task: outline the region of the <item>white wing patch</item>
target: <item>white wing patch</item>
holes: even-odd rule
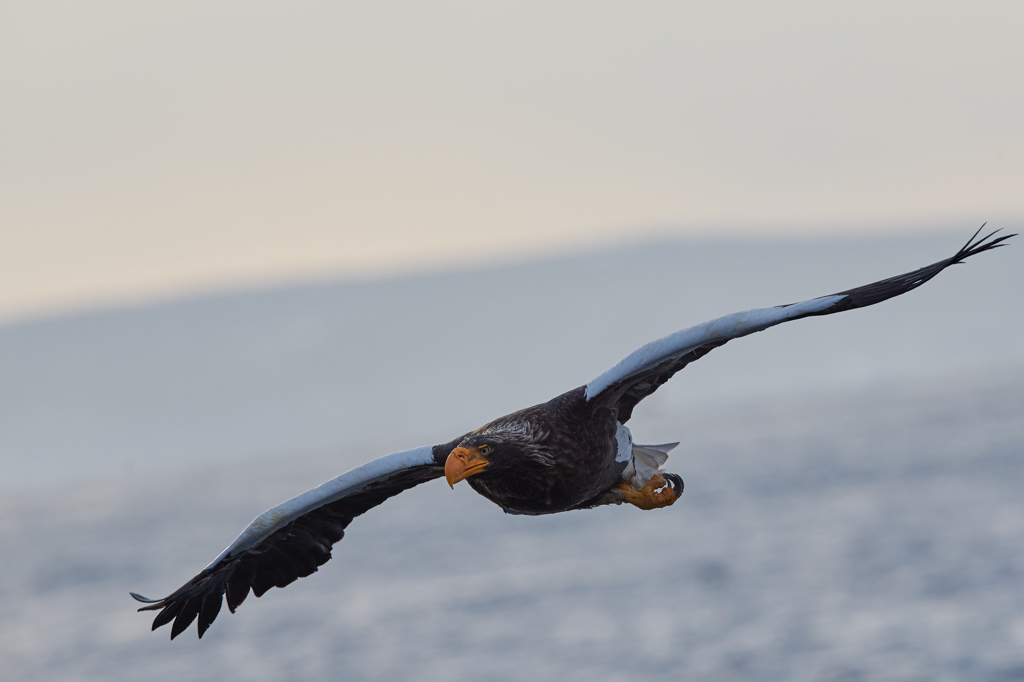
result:
[[[258,516],[238,537],[229,547],[206,567],[211,568],[225,558],[249,549],[286,524],[315,509],[357,492],[369,485],[406,469],[434,463],[431,445],[391,454],[368,462],[272,508]]]
[[[618,447],[616,462],[629,462],[622,474],[622,481],[630,483],[633,490],[639,490],[656,474],[660,472],[668,457],[668,452],[675,448],[679,443],[673,443],[653,445],[633,444],[630,430],[620,422],[617,426],[616,438]]]
[[[617,449],[616,462],[627,462],[632,456],[632,438],[630,430],[624,424],[617,423],[616,439],[617,441]]]
[[[820,312],[842,299],[845,295],[832,295],[787,306],[752,310],[724,316],[674,333],[645,345],[625,358],[614,367],[587,384],[585,397],[588,401],[612,385],[629,377],[706,344],[745,336],[808,313]]]

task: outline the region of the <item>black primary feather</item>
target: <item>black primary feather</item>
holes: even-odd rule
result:
[[[978,236],[984,228],[984,223],[961,249],[948,258],[914,271],[837,293],[832,296],[843,295],[843,299],[823,310],[791,318],[793,320],[806,317],[827,315],[853,309],[866,307],[906,293],[924,284],[949,266],[962,263],[971,256],[1003,246],[1005,241],[1017,234],[1008,234],[993,238],[1000,230],[996,230],[979,239]],[[626,423],[630,417],[635,406],[642,400],[653,393],[676,373],[694,361],[728,342],[730,338],[705,344],[641,372],[631,375],[604,389],[596,399],[597,404],[617,409],[619,422]],[[784,308],[795,304],[786,304],[777,308]]]
[[[258,598],[274,587],[284,587],[299,578],[310,575],[330,559],[333,544],[343,539],[345,529],[352,520],[391,497],[419,484],[443,476],[443,468],[436,465],[425,465],[404,470],[385,480],[375,483],[356,493],[316,509],[282,527],[254,546],[236,555],[227,557],[211,568],[205,569],[176,591],[163,599],[154,601],[131,592],[133,598],[146,604],[139,611],[159,610],[153,622],[154,630],[172,621],[171,640],[176,637],[198,618],[198,634],[200,639],[220,612],[222,599],[226,595],[229,611],[234,612],[251,591]]]
[[[606,504],[603,496],[619,484],[626,463],[616,458],[618,424],[628,422],[634,407],[687,365],[732,339],[719,336],[714,341],[679,349],[678,353],[649,368],[636,371],[603,388],[590,402],[583,386],[541,404],[510,414],[446,444],[434,446],[431,452],[432,463],[409,467],[292,520],[247,549],[228,556],[203,571],[166,598],[153,601],[132,593],[132,597],[145,604],[139,611],[157,610],[153,630],[172,622],[172,639],[198,619],[197,632],[201,638],[220,612],[224,598],[232,614],[251,592],[257,597],[313,573],[330,559],[333,545],[342,539],[351,520],[407,489],[444,475],[445,460],[455,447],[487,444],[494,447],[487,469],[467,479],[471,487],[512,514],[545,514]],[[843,297],[825,308],[775,322],[829,314],[873,305],[917,288],[945,269],[974,255],[1003,246],[1013,234],[996,237],[998,229],[979,239],[980,228],[954,256],[917,270],[832,295]],[[679,475],[665,473],[664,477],[678,498],[684,485]],[[737,336],[753,333],[750,329],[736,331]]]

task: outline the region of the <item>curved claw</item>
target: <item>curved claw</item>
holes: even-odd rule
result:
[[[679,475],[672,473],[662,473],[663,478],[667,480],[677,499],[680,497],[684,489],[684,483],[682,479]]]
[[[653,476],[641,489],[634,491],[628,482],[624,482],[619,485],[624,501],[644,510],[648,510],[671,506],[681,495],[683,484],[682,480],[677,474],[659,474]]]

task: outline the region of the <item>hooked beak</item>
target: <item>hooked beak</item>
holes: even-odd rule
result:
[[[445,477],[452,489],[455,484],[478,473],[487,467],[489,463],[479,452],[479,448],[470,448],[458,447],[450,453],[445,464]]]

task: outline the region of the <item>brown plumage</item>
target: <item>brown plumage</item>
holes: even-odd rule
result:
[[[261,515],[214,561],[182,587],[163,599],[149,600],[133,593],[134,598],[147,604],[139,610],[158,610],[153,629],[172,622],[172,640],[197,619],[200,638],[217,616],[224,598],[233,613],[251,591],[258,597],[273,587],[282,587],[314,572],[331,558],[332,546],[343,538],[346,526],[356,517],[401,492],[432,479],[446,477],[451,485],[465,479],[476,492],[514,514],[546,514],[607,504],[628,503],[646,509],[671,505],[683,491],[680,477],[659,471],[670,446],[635,446],[625,425],[637,404],[684,367],[729,341],[787,321],[869,306],[910,291],[948,267],[978,253],[1000,247],[1013,234],[994,238],[995,232],[977,240],[978,232],[952,257],[912,272],[835,294],[795,304],[734,314],[678,332],[641,348],[590,383],[535,406],[510,414],[449,442],[390,455],[348,472]]]

